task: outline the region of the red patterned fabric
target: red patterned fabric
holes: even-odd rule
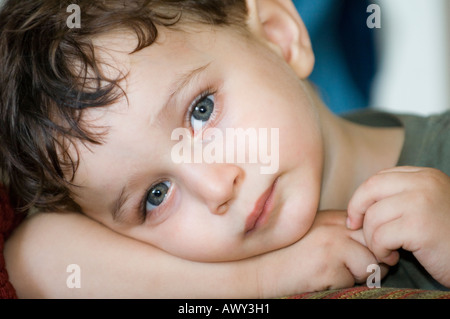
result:
[[[429,290],[402,288],[404,289],[394,288],[379,288],[357,287],[352,287],[354,288],[329,290],[317,292],[310,292],[287,297],[284,299],[450,299],[450,291]]]
[[[23,216],[16,214],[11,206],[6,193],[5,189],[0,185],[0,299],[17,299],[16,291],[12,285],[9,280],[8,274],[5,265],[5,260],[3,254],[5,240],[10,236],[12,232],[18,225],[22,220]]]

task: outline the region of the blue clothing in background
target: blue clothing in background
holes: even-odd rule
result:
[[[368,28],[366,22],[370,14],[366,10],[371,1],[359,0],[293,0],[309,32],[316,58],[316,64],[310,79],[319,89],[322,98],[331,110],[338,114],[367,107],[369,102],[371,86],[376,70],[376,62],[374,33],[376,29]]]

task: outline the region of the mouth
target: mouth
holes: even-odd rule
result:
[[[252,212],[248,216],[246,220],[245,229],[245,233],[247,234],[266,223],[274,206],[274,197],[275,189],[278,179],[278,177],[273,183],[258,199],[255,204]]]

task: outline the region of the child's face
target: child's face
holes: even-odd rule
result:
[[[252,36],[247,37],[225,28],[214,29],[204,26],[194,32],[187,33],[163,30],[156,44],[130,56],[117,52],[112,54],[129,68],[129,75],[124,86],[128,99],[107,108],[86,110],[85,117],[89,124],[108,128],[103,145],[78,145],[81,159],[75,182],[83,188],[74,188],[75,198],[87,215],[120,233],[161,248],[176,256],[201,261],[220,261],[244,258],[286,246],[300,239],[310,227],[318,207],[323,164],[322,138],[316,112],[301,81],[278,52]],[[203,120],[203,129],[214,128],[224,132],[229,128],[266,129],[270,140],[272,129],[279,129],[279,139],[269,143],[278,143],[276,150],[279,154],[278,170],[272,174],[262,174],[260,169],[268,163],[228,162],[198,163],[178,162],[174,159],[173,150],[180,141],[171,139],[172,132],[181,127],[187,128],[198,137],[202,127],[197,126],[199,118]],[[123,39],[117,42],[118,46],[108,48],[126,51],[133,47],[131,41]],[[260,198],[260,207],[255,209]],[[261,213],[264,203],[267,208]]]

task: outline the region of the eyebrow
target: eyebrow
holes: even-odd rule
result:
[[[170,87],[171,88],[170,92],[169,100],[170,100],[185,88],[189,86],[190,83],[194,82],[195,79],[210,66],[210,62],[198,67],[194,68],[186,72],[180,73],[177,77],[177,78],[174,82]]]
[[[130,194],[126,192],[128,187],[124,186],[121,191],[119,196],[112,206],[112,213],[113,221],[119,223],[123,222],[125,214],[124,208],[126,203],[129,201],[130,195]]]
[[[182,91],[187,87],[203,72],[209,67],[211,63],[210,62],[198,67],[196,67],[185,72],[180,73],[176,78],[174,82],[170,86],[169,94],[169,98],[165,104],[156,117],[158,118],[168,110],[169,102]],[[112,214],[113,221],[117,223],[121,223],[125,220],[126,210],[124,209],[131,196],[128,185],[125,185],[121,190],[119,195],[112,205],[110,210]],[[139,202],[133,209],[139,208],[141,203]]]

